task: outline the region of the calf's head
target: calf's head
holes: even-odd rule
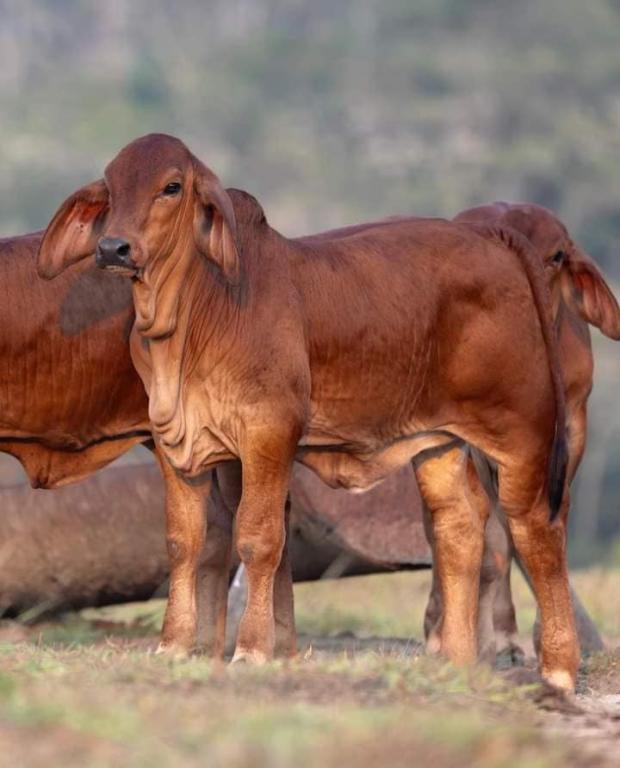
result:
[[[620,340],[620,308],[602,273],[590,257],[571,239],[565,226],[552,212],[538,205],[526,204],[495,203],[465,211],[456,217],[457,221],[481,223],[495,223],[509,226],[522,234],[529,240],[543,260],[548,283],[552,296],[557,299],[561,296],[569,307],[587,322],[599,328],[606,336]]]
[[[234,284],[239,281],[240,267],[236,236],[236,224],[232,202],[216,176],[194,156],[180,140],[163,134],[151,134],[134,141],[123,149],[107,167],[103,178],[78,190],[63,203],[46,230],[38,254],[38,271],[42,277],[53,278],[69,265],[95,253],[97,266],[142,280],[154,268],[193,248],[219,267],[229,282]]]

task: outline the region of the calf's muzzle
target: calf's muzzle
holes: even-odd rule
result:
[[[128,241],[121,238],[107,237],[100,239],[97,245],[95,258],[97,266],[103,268],[119,267],[133,270],[137,268],[131,254],[131,247]]]

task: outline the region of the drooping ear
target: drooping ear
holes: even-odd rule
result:
[[[231,199],[222,186],[218,178],[199,161],[194,159],[194,187],[195,191],[194,214],[194,237],[197,247],[204,256],[217,264],[232,285],[236,285],[240,282],[241,271],[235,215]]]
[[[88,256],[93,254],[109,208],[109,194],[104,180],[98,180],[80,189],[69,197],[61,206],[52,219],[45,232],[39,248],[37,259],[37,272],[42,278],[51,279],[55,277],[70,265]]]
[[[565,301],[578,312],[585,321],[597,327],[607,336],[615,340],[620,340],[620,308],[614,295],[606,282],[602,273],[593,261],[582,252],[569,254],[564,264],[562,272],[562,290]]]

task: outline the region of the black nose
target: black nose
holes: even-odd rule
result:
[[[100,268],[113,267],[111,266],[134,268],[135,264],[131,256],[131,246],[127,241],[121,238],[106,237],[99,240],[96,251],[96,263]]]

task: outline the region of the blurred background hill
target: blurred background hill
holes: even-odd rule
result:
[[[104,164],[128,141],[151,130],[177,134],[230,185],[245,188],[260,199],[272,224],[290,236],[399,212],[449,216],[466,207],[496,199],[536,201],[557,211],[618,287],[620,275],[620,0],[339,0],[186,0],[180,3],[151,0],[0,0],[0,236],[43,228],[60,202],[77,187],[100,176]],[[573,562],[620,558],[620,349],[596,333],[597,373],[592,403],[590,448],[574,491]]]

